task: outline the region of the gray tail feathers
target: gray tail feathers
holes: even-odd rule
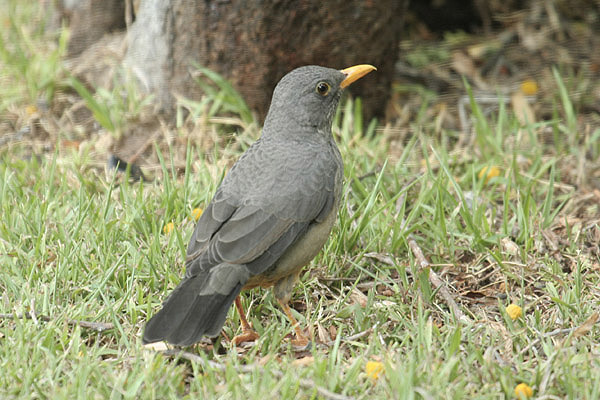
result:
[[[234,266],[223,275],[223,268],[216,268],[209,271],[203,271],[193,276],[184,278],[163,304],[162,308],[146,325],[143,337],[144,344],[160,341],[166,341],[172,344],[182,346],[188,346],[198,342],[204,336],[217,336],[224,324],[229,308],[247,280],[247,274],[235,275],[236,270],[242,266]]]

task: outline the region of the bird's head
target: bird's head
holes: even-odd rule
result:
[[[332,121],[343,89],[370,72],[377,69],[370,65],[363,64],[340,70],[317,66],[306,66],[295,69],[284,76],[277,85],[274,91],[270,107],[265,122],[265,127],[262,135],[278,135],[316,129],[321,132],[330,133]]]

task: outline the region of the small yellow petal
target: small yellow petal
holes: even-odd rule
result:
[[[523,81],[520,86],[522,93],[529,96],[534,95],[538,92],[539,88],[537,83],[533,80],[530,79]]]
[[[512,320],[515,320],[521,317],[523,313],[521,307],[515,304],[510,304],[510,305],[506,307],[506,311]]]
[[[490,179],[494,177],[496,177],[500,175],[500,170],[497,166],[493,166],[489,167],[486,166],[481,169],[478,175],[478,178],[481,179],[485,177],[485,183],[487,184]]]
[[[195,221],[197,221],[199,219],[203,212],[203,209],[199,208],[194,208],[192,211],[192,215]]]
[[[31,116],[37,112],[37,107],[34,105],[27,105],[25,109],[26,113]]]
[[[380,374],[384,372],[384,367],[383,363],[376,361],[367,361],[365,369],[366,373],[369,378],[375,381],[378,380]]]
[[[525,399],[529,398],[533,396],[533,390],[531,387],[524,383],[520,383],[515,387],[514,392],[514,393],[516,397],[521,399]]]
[[[174,223],[172,222],[168,222],[163,228],[163,233],[168,234],[172,232],[174,228]]]

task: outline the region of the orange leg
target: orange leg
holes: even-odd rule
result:
[[[298,321],[294,317],[288,304],[282,301],[278,300],[279,303],[294,328],[296,334],[296,338],[291,342],[293,347],[299,350],[305,350],[309,348],[311,343],[302,330]]]
[[[252,328],[246,317],[244,310],[242,306],[240,297],[238,295],[235,300],[235,305],[239,315],[242,328],[242,334],[235,336],[232,340],[232,345],[237,346],[245,342],[253,342],[257,340],[259,336]]]

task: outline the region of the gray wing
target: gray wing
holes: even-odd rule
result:
[[[250,275],[259,274],[272,265],[308,228],[311,223],[319,222],[327,216],[336,203],[336,181],[341,173],[335,160],[324,156],[312,161],[309,169],[306,164],[306,156],[300,154],[288,155],[286,161],[287,170],[278,172],[270,182],[257,176],[255,181],[249,183],[249,178],[236,173],[236,166],[230,172],[199,220],[188,246],[186,276],[192,276],[201,271],[205,271],[222,263],[251,265]],[[252,164],[261,163],[263,168],[272,160],[256,155],[249,159],[240,161],[251,165],[243,170],[252,169]],[[260,258],[261,263],[251,262]]]
[[[258,257],[281,238],[293,225],[298,223],[291,219],[283,219],[253,206],[241,206],[237,208],[221,202],[212,202],[201,217],[188,246],[187,265],[186,276],[192,276],[201,271],[205,271],[223,263],[240,265],[246,264]],[[261,272],[252,270],[253,274]]]

